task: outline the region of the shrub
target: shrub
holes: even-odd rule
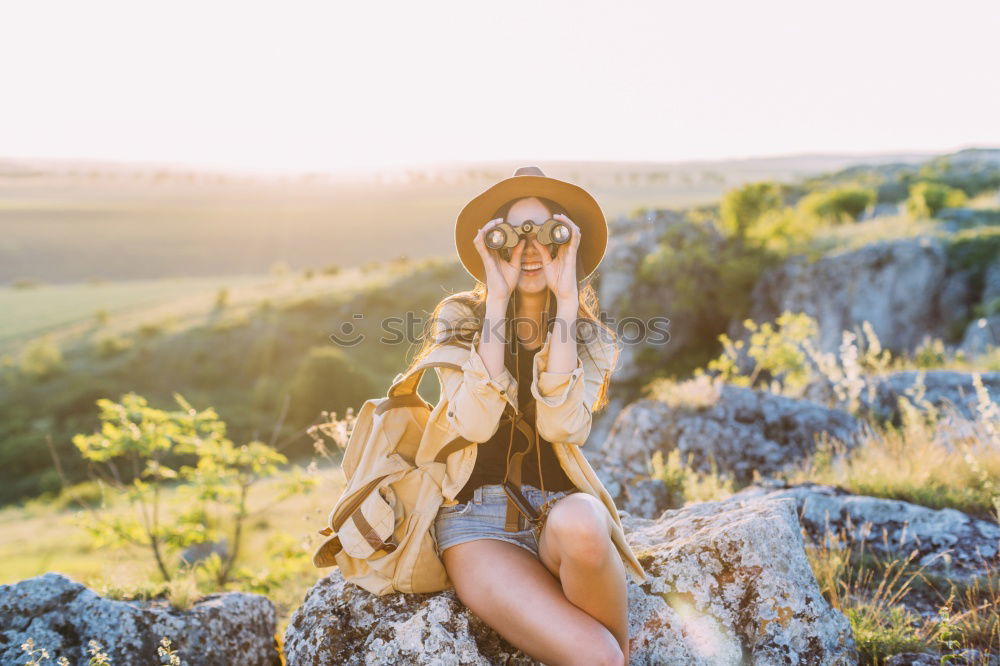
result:
[[[875,202],[876,194],[874,189],[844,186],[838,188],[810,193],[798,202],[798,208],[807,213],[834,224],[856,221],[863,211]]]
[[[229,305],[230,299],[230,291],[227,287],[222,287],[217,290],[214,304],[214,308],[217,310],[225,309]]]
[[[784,207],[765,211],[747,232],[746,240],[750,245],[761,248],[780,256],[786,256],[804,247],[820,227],[821,218],[797,208],[791,207]]]
[[[741,238],[745,237],[750,229],[761,217],[765,212],[782,207],[783,203],[778,184],[770,182],[761,182],[748,184],[728,191],[723,196],[720,209],[720,219],[723,230],[731,237]]]
[[[144,322],[138,327],[136,332],[138,336],[144,339],[150,339],[161,335],[167,328],[166,322]]]
[[[905,203],[907,211],[914,218],[934,218],[943,207],[963,206],[967,199],[966,195],[960,190],[936,183],[924,182],[920,182],[909,185],[909,196]]]
[[[44,379],[64,371],[65,367],[60,347],[49,336],[33,340],[27,344],[21,356],[19,366],[20,371],[24,376],[36,379]]]
[[[130,339],[114,334],[106,334],[96,339],[94,345],[95,353],[102,358],[110,358],[126,351],[132,347],[133,343]]]
[[[327,346],[312,347],[298,367],[290,385],[291,401],[289,420],[295,424],[310,424],[325,411],[343,411],[348,407],[357,407],[365,400],[373,396],[373,386],[368,376],[359,369],[340,348]]]
[[[215,574],[218,585],[224,585],[238,560],[246,521],[253,516],[248,507],[252,487],[261,479],[280,476],[278,466],[288,460],[264,442],[255,441],[239,446],[225,437],[225,425],[211,408],[198,412],[178,392],[173,395],[182,410],[170,412],[152,408],[142,396],[129,392],[119,404],[107,399],[99,399],[101,429],[92,435],[76,434],[72,441],[100,479],[115,496],[141,508],[139,517],[92,508],[84,523],[96,546],[133,544],[149,550],[164,581],[171,581],[177,569],[172,557],[189,545],[220,540],[223,527],[231,529],[231,549]],[[185,508],[179,515],[168,516],[163,505],[163,490],[169,485],[177,485],[178,492],[186,497]],[[280,498],[306,490],[316,481],[296,473],[286,476]],[[136,469],[135,477],[125,480],[118,470]],[[190,460],[193,464],[177,464],[180,459]]]
[[[693,454],[689,453],[687,462],[682,464],[679,449],[674,449],[669,452],[665,461],[662,450],[654,452],[649,463],[651,478],[662,480],[667,488],[669,508],[679,508],[686,504],[724,499],[733,494],[733,481],[719,475],[715,460],[710,460],[710,472],[704,473],[694,470],[691,460]]]

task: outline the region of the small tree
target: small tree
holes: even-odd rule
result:
[[[905,203],[907,210],[913,218],[933,218],[943,208],[963,205],[967,200],[965,193],[961,190],[937,183],[927,182],[918,182],[909,186],[909,197]]]
[[[770,210],[780,208],[783,204],[779,186],[771,182],[761,182],[749,184],[727,191],[723,197],[720,211],[722,227],[729,237],[744,238],[750,229],[764,213]]]
[[[92,512],[85,525],[97,545],[118,546],[131,543],[149,549],[164,580],[169,582],[176,569],[171,557],[188,545],[219,540],[224,527],[231,530],[231,547],[216,573],[217,583],[224,586],[239,556],[247,520],[256,513],[249,510],[250,489],[260,480],[280,475],[278,466],[288,460],[268,444],[257,441],[238,446],[225,437],[225,425],[211,408],[198,412],[177,392],[173,397],[183,409],[169,412],[149,407],[145,398],[130,392],[119,403],[106,399],[98,400],[102,422],[100,431],[90,435],[76,434],[72,441],[91,465],[92,472],[116,493],[136,508],[136,515],[121,515],[109,510]],[[276,502],[310,489],[316,480],[296,471],[285,478]],[[175,485],[184,498],[185,509],[173,516],[167,515],[163,495],[168,484]],[[194,464],[179,464],[185,457]]]
[[[826,190],[813,192],[804,197],[797,206],[807,213],[815,216],[827,222],[837,224],[856,221],[864,210],[876,201],[876,194],[873,189],[847,186]]]
[[[724,333],[718,337],[725,351],[707,364],[707,369],[725,381],[739,386],[754,387],[761,372],[766,372],[770,380],[770,391],[777,393],[797,393],[808,383],[811,370],[807,355],[802,348],[803,341],[817,334],[817,323],[806,314],[784,311],[773,324],[769,321],[759,325],[751,319],[744,320],[743,325],[750,333],[748,345],[742,340],[733,341]],[[744,357],[749,362],[750,370],[746,375],[740,368],[746,364]]]

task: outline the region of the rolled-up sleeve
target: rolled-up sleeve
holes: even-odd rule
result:
[[[476,332],[468,356],[461,365],[461,372],[446,368],[436,368],[443,394],[447,401],[446,417],[451,427],[467,441],[480,443],[489,440],[497,430],[500,419],[516,381],[506,367],[497,377],[492,377],[477,350],[480,332]]]
[[[581,445],[585,443],[590,432],[592,421],[591,406],[600,384],[589,386],[592,382],[585,374],[582,362],[577,358],[577,367],[569,372],[551,372],[546,370],[551,337],[551,332],[534,359],[532,377],[531,392],[536,400],[536,428],[540,436],[549,441]]]

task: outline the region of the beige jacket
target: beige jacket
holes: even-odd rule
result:
[[[442,309],[439,320],[435,324],[435,339],[440,341],[448,330],[460,330],[473,336],[471,347],[445,344],[431,352],[436,360],[461,366],[461,372],[449,367],[435,367],[441,386],[441,397],[430,415],[414,461],[418,466],[434,462],[446,463],[441,488],[445,505],[456,504],[455,496],[466,483],[474,468],[479,443],[488,441],[498,429],[502,413],[507,402],[517,409],[519,385],[506,367],[498,378],[492,378],[477,350],[482,327],[469,306],[457,301],[450,301]],[[597,498],[607,510],[611,537],[630,577],[641,584],[647,576],[625,539],[624,531],[615,503],[580,450],[589,435],[592,423],[592,409],[605,376],[613,371],[619,354],[616,344],[584,320],[580,320],[581,333],[588,333],[585,343],[578,343],[578,367],[567,374],[545,371],[553,331],[549,334],[534,359],[530,386],[524,386],[536,399],[536,428],[540,436],[551,442],[561,466],[576,488]]]

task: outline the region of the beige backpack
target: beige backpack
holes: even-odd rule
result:
[[[433,360],[433,354],[406,373],[397,375],[385,397],[367,400],[358,413],[341,462],[347,485],[330,513],[327,527],[319,531],[326,538],[314,553],[313,562],[317,568],[339,566],[344,578],[377,595],[393,592],[420,593],[440,591],[451,585],[437,552],[431,527],[443,499],[440,486],[444,471],[443,463],[434,462],[422,467],[415,466],[414,460],[432,408],[419,394],[417,389],[425,370],[434,367],[449,367],[461,371],[461,366],[449,362]]]

